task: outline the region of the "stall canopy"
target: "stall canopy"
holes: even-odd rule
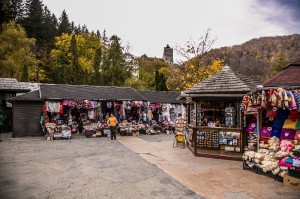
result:
[[[210,98],[227,97],[242,97],[248,92],[260,84],[255,80],[249,77],[244,76],[232,70],[229,66],[225,66],[224,68],[217,73],[211,77],[206,79],[197,85],[188,90],[183,93],[184,97],[188,97],[207,98],[212,97]]]
[[[176,104],[187,103],[183,100],[177,100],[177,98],[180,94],[180,92],[170,91],[139,91],[137,92],[145,98],[145,99],[151,103],[165,103]]]
[[[129,87],[103,86],[97,86],[77,85],[55,84],[40,84],[40,98],[43,100],[60,100],[64,99],[81,100],[87,99],[91,100],[112,101],[129,101],[133,100],[138,101],[145,101],[144,97],[137,92],[133,89]]]
[[[264,82],[263,85],[265,87],[295,87],[300,87],[300,59],[289,64],[280,72],[274,76]]]

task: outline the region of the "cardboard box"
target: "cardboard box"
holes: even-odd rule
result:
[[[298,178],[293,177],[288,175],[287,173],[286,175],[284,175],[283,179],[283,183],[284,185],[289,187],[297,191],[300,191],[300,179]]]

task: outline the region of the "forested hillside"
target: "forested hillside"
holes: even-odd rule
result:
[[[254,77],[258,80],[263,81],[275,72],[271,70],[275,68],[279,66],[279,67],[288,63],[296,59],[300,58],[300,34],[294,34],[292,35],[284,36],[266,37],[262,37],[257,39],[253,39],[244,43],[244,44],[232,46],[233,47],[224,47],[217,49],[213,49],[208,52],[205,57],[210,59],[223,59],[225,64],[229,65],[233,69],[241,73],[246,75],[250,75]]]
[[[124,45],[121,38],[116,35],[107,36],[105,27],[99,27],[104,31],[94,30],[88,30],[86,25],[78,25],[69,18],[66,10],[62,10],[61,15],[57,17],[44,5],[42,0],[1,0],[0,8],[0,77],[15,78],[19,81],[23,81],[68,84],[82,84],[110,86],[129,86],[141,90],[173,90],[184,91],[197,84],[222,69],[224,65],[228,65],[234,70],[246,75],[251,76],[262,82],[267,78],[279,72],[285,65],[294,60],[300,58],[300,34],[286,36],[266,37],[251,40],[243,44],[230,47],[224,47],[217,49],[212,49],[215,40],[210,37],[211,28],[196,42],[188,41],[186,45],[181,48],[173,48],[184,57],[186,61],[177,65],[170,65],[162,59],[152,59],[145,56],[138,57],[130,53],[129,44]]]

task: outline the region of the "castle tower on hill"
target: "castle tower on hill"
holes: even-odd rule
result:
[[[173,48],[171,48],[168,44],[166,45],[168,46],[164,47],[163,57],[162,57],[164,61],[165,61],[170,64],[173,64]]]

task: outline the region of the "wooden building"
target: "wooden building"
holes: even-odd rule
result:
[[[188,110],[188,121],[189,127],[193,129],[192,133],[189,137],[190,144],[189,146],[194,155],[199,156],[239,160],[240,160],[243,149],[245,138],[243,131],[242,117],[240,109],[243,96],[257,86],[259,83],[251,78],[244,76],[232,70],[229,66],[225,66],[223,69],[211,77],[201,82],[197,85],[186,91],[181,96],[189,101]]]

